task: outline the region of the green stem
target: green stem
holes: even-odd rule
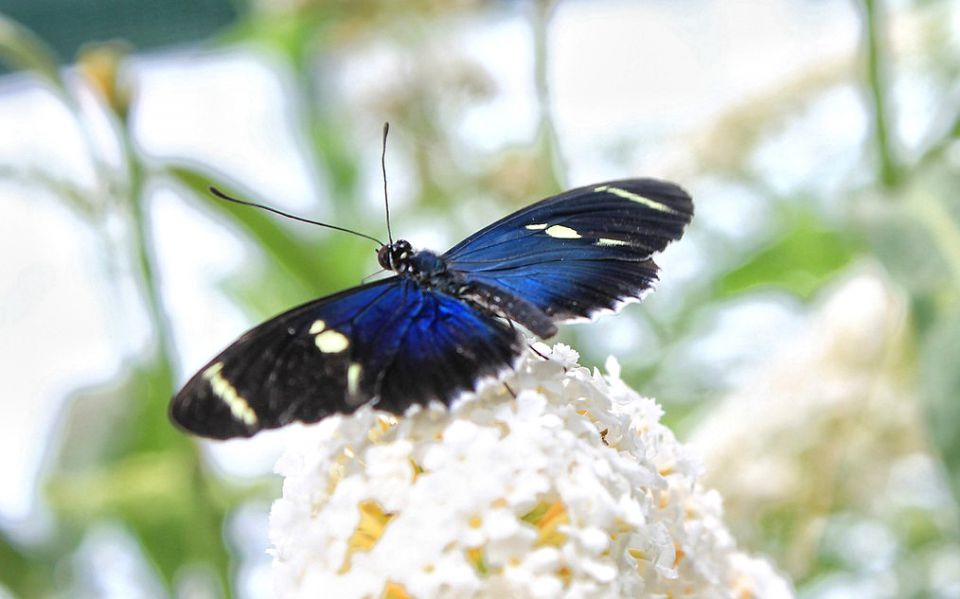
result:
[[[885,31],[882,11],[878,0],[863,0],[864,4],[863,14],[867,64],[867,79],[869,98],[872,106],[873,126],[873,139],[879,164],[879,176],[881,184],[889,189],[899,184],[900,176],[899,169],[894,157],[889,124],[891,120],[886,98],[885,81],[885,52],[883,35]]]
[[[538,103],[539,116],[538,137],[546,163],[551,166],[550,173],[551,183],[558,189],[566,187],[563,175],[566,171],[560,152],[554,122],[551,102],[548,67],[549,63],[548,46],[548,28],[554,7],[554,0],[538,0],[535,4],[534,14],[532,16],[532,24],[534,44],[534,82]]]
[[[952,146],[960,137],[960,114],[956,114],[948,126],[942,129],[942,132],[930,146],[926,150],[917,163],[918,169],[939,160]]]
[[[929,230],[931,237],[938,247],[942,256],[953,274],[954,285],[960,287],[960,231],[954,218],[939,199],[924,193],[914,202],[913,211],[917,217]]]
[[[167,388],[150,394],[165,401],[173,391],[175,383],[173,370],[175,351],[168,314],[161,293],[157,273],[155,249],[149,212],[145,195],[146,168],[136,148],[127,123],[120,122],[119,135],[128,169],[129,201],[136,266],[144,293],[148,314],[156,339],[155,365]],[[191,542],[184,544],[194,558],[201,555],[213,562],[216,579],[228,596],[233,596],[234,591],[228,556],[222,555],[223,549],[219,542],[224,515],[216,500],[216,491],[210,481],[204,481],[193,489],[196,518],[193,523],[196,527]],[[167,450],[172,449],[168,435],[172,435],[184,450],[177,455],[183,467],[199,471],[201,466],[196,446],[187,442],[169,427],[165,432],[149,431],[137,439],[142,447],[160,446]],[[156,413],[151,413],[142,422],[155,420]],[[151,398],[145,406],[149,411],[155,407]]]
[[[302,130],[306,132],[306,147],[310,153],[307,165],[312,180],[318,190],[322,189],[321,182],[326,184],[325,194],[329,213],[328,218],[334,221],[341,221],[354,210],[354,201],[358,175],[353,154],[344,142],[343,129],[345,125],[330,115],[325,107],[330,104],[330,98],[324,97],[327,93],[324,75],[329,69],[317,67],[314,62],[317,56],[323,56],[323,52],[317,50],[317,44],[323,43],[324,31],[314,30],[311,35],[304,36],[290,58],[296,90],[297,111]]]
[[[173,384],[173,362],[174,350],[170,324],[159,287],[152,231],[145,195],[145,168],[136,150],[126,122],[119,125],[122,144],[128,170],[128,177],[133,243],[140,282],[143,287],[149,319],[156,338],[158,351],[157,362],[172,390]]]

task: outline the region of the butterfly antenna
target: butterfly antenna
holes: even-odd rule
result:
[[[366,282],[374,277],[375,277],[382,273],[387,272],[387,269],[380,269],[375,272],[366,276],[365,276],[360,280],[361,284],[365,284]]]
[[[391,246],[393,242],[390,220],[390,215],[387,188],[387,179],[385,163],[386,142],[389,130],[389,122],[385,122],[383,128],[382,150],[381,161],[385,206],[386,222],[388,233],[388,238]]]
[[[257,208],[265,210],[290,219],[352,234],[375,242],[381,246],[385,245],[381,241],[371,236],[345,228],[316,221],[290,214],[274,208],[265,205],[238,199],[230,196],[211,185],[209,188],[210,193],[223,200],[238,204]]]

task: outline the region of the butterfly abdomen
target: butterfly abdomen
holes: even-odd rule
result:
[[[481,281],[474,281],[462,286],[461,297],[472,302],[496,316],[502,317],[520,324],[540,338],[549,338],[556,334],[557,330],[552,317],[533,304],[518,295]]]

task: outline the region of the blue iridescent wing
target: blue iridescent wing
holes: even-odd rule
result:
[[[394,357],[384,370],[379,386],[377,407],[401,414],[411,404],[437,400],[448,405],[459,391],[473,389],[478,379],[497,374],[511,367],[519,354],[525,346],[515,331],[488,313],[477,309],[461,300],[437,291],[417,289],[420,296],[419,308],[400,338]],[[411,288],[418,289],[414,283],[407,282]]]
[[[437,400],[448,404],[458,391],[472,388],[476,380],[510,366],[520,348],[516,333],[496,319],[477,311],[458,299],[419,286],[414,281],[393,277],[314,301],[277,316],[246,333],[198,372],[172,400],[171,417],[180,426],[199,435],[217,438],[250,436],[263,429],[282,426],[293,421],[315,422],[332,413],[348,413],[373,400],[378,407],[400,414],[412,404]]]
[[[658,268],[651,257],[680,236],[694,214],[690,195],[672,183],[650,179],[629,179],[582,187],[538,202],[490,225],[458,244],[443,255],[449,269],[461,276],[474,299],[498,312],[492,301],[518,301],[520,305],[506,306],[500,312],[545,337],[554,334],[547,321],[559,322],[593,316],[598,311],[614,309],[626,300],[637,299],[657,281]]]

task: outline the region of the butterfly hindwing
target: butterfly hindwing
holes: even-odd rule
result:
[[[658,269],[651,256],[680,237],[693,215],[693,204],[688,194],[674,184],[651,179],[628,179],[578,188],[536,203],[492,224],[464,240],[443,255],[451,271],[459,273],[467,283],[500,290],[506,295],[522,298],[556,321],[588,317],[601,310],[614,308],[623,301],[639,297],[656,282]]]
[[[432,399],[449,404],[458,391],[473,389],[477,380],[485,376],[494,375],[510,367],[524,347],[514,330],[485,312],[457,298],[435,291],[421,291],[423,298],[421,307],[402,337],[394,358],[383,374],[383,380],[378,390],[380,399],[376,407],[400,414],[413,403],[426,403]],[[410,281],[410,287],[417,290],[417,285]]]
[[[457,391],[472,388],[476,380],[510,365],[519,350],[516,334],[504,324],[453,297],[420,286],[409,280],[394,277],[311,302],[278,316],[249,331],[197,373],[174,398],[170,412],[175,422],[194,433],[216,438],[252,435],[262,429],[279,427],[293,421],[315,422],[332,413],[349,413],[373,399],[379,407],[399,414],[413,403],[425,403],[433,399],[448,403]]]

